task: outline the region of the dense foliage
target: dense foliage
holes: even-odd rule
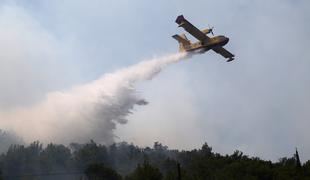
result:
[[[121,180],[122,178],[116,171],[110,168],[106,167],[102,164],[94,163],[95,164],[91,164],[86,168],[85,173],[88,179],[105,180]]]
[[[237,151],[230,155],[223,155],[212,152],[212,148],[205,143],[200,149],[188,151],[169,150],[168,147],[156,142],[152,148],[149,147],[143,148],[124,142],[106,146],[90,141],[88,144],[81,144],[73,143],[68,147],[63,145],[49,144],[44,148],[40,142],[34,142],[28,146],[20,145],[12,145],[7,152],[0,156],[0,179],[56,179],[60,180],[65,179],[107,179],[116,180],[121,179],[132,180],[147,179],[151,180],[159,179],[168,180],[176,179],[189,180],[212,179],[267,179],[310,179],[310,160],[303,164],[300,163],[298,152],[292,157],[288,158],[281,158],[278,162],[274,162],[262,160],[256,157],[248,157],[241,152]],[[181,165],[178,171],[178,163]]]

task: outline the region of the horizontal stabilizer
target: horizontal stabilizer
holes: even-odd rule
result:
[[[177,34],[172,36],[172,37],[178,41],[180,43],[184,45],[190,45],[190,41],[187,39],[186,38],[184,34],[184,37],[181,36]]]

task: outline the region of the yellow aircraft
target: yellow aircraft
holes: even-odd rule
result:
[[[171,36],[179,42],[179,51],[182,52],[194,52],[203,53],[211,49],[225,58],[228,58],[227,62],[234,60],[234,55],[228,51],[224,48],[222,47],[224,46],[228,43],[229,39],[228,37],[222,36],[208,37],[207,34],[212,33],[213,36],[213,28],[206,29],[201,31],[185,19],[183,15],[179,15],[181,16],[178,16],[175,22],[180,26],[178,27],[182,27],[199,41],[194,43],[191,43],[184,34],[178,35],[178,34]]]

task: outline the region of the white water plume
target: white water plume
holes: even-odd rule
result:
[[[80,142],[88,141],[91,139],[101,143],[109,143],[113,142],[115,136],[113,132],[117,124],[125,124],[127,121],[126,116],[130,114],[135,105],[144,105],[148,103],[136,92],[135,86],[137,82],[150,79],[168,65],[177,62],[187,55],[178,53],[159,58],[155,58],[109,74],[104,75],[99,79],[87,84],[77,86],[65,91],[61,91],[48,93],[45,100],[31,107],[22,107],[0,112],[0,126],[4,129],[15,132],[18,135],[23,138],[25,142],[30,142],[35,140],[39,140],[46,143],[51,142],[61,143]]]

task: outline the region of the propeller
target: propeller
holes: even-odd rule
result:
[[[209,25],[209,29],[209,30],[212,35],[214,36],[214,35],[213,31],[214,27],[211,27],[211,29]]]

